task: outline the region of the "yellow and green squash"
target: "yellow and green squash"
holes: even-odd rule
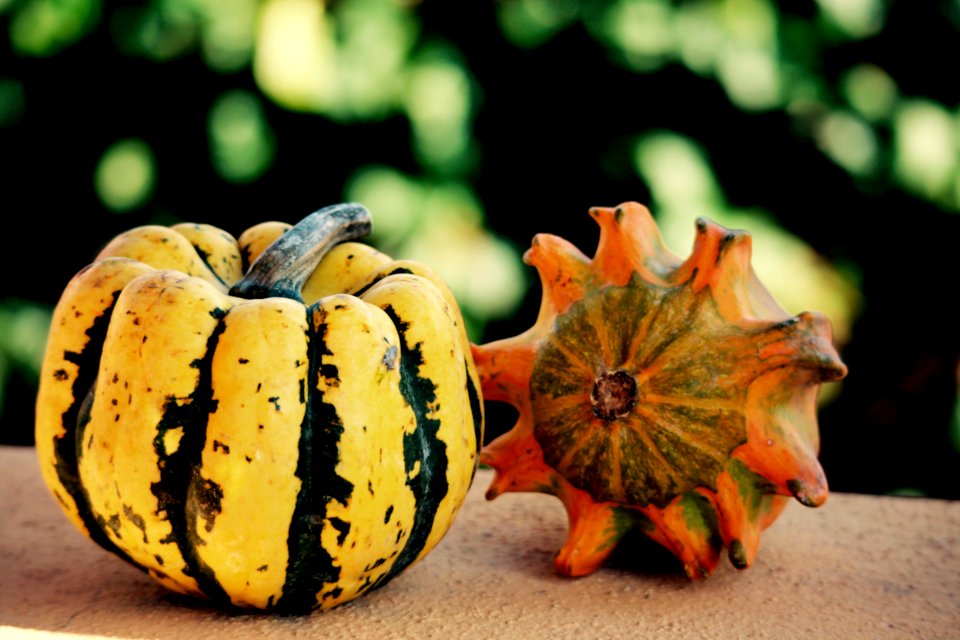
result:
[[[394,260],[354,240],[370,230],[369,214],[360,205],[337,205],[316,212],[296,226],[268,222],[249,229],[238,240],[210,225],[145,226],[119,235],[67,285],[53,317],[36,406],[36,441],[43,477],[71,521],[97,543],[134,564],[173,591],[210,598],[218,604],[290,612],[332,607],[380,586],[426,554],[441,539],[461,505],[475,471],[484,427],[479,385],[458,306],[438,275],[419,263]]]

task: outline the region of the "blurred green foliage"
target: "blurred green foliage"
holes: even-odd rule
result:
[[[19,374],[35,384],[38,378],[50,321],[51,309],[47,306],[16,299],[0,299],[0,389],[6,389],[9,376]],[[0,394],[0,415],[4,409],[5,394]],[[22,397],[13,400],[24,401]]]
[[[509,122],[529,107],[492,80],[511,76],[501,65],[529,65],[547,55],[564,55],[554,93],[537,97],[544,122],[578,96],[564,94],[566,80],[583,82],[575,63],[599,49],[624,83],[602,100],[671,101],[689,117],[673,128],[621,117],[618,139],[585,162],[601,167],[609,185],[629,184],[635,200],[648,195],[669,247],[682,254],[691,243],[694,217],[705,215],[725,225],[749,229],[755,237],[754,269],[789,312],[818,308],[832,317],[840,344],[856,340],[859,315],[869,308],[864,267],[841,250],[825,255],[826,242],[807,238],[812,223],[785,218],[784,210],[747,201],[729,180],[728,151],[698,138],[697,118],[712,118],[690,104],[719,92],[746,120],[800,141],[812,155],[785,169],[802,174],[814,161],[832,165],[836,177],[866,196],[893,194],[949,217],[960,212],[960,108],[948,85],[944,98],[910,88],[922,86],[875,58],[895,10],[920,19],[941,18],[954,39],[960,26],[960,1],[930,2],[931,9],[877,0],[819,0],[789,7],[767,0],[501,0],[469,14],[490,20],[475,26],[484,39],[469,37],[454,8],[437,1],[359,0],[146,0],[118,3],[95,0],[0,0],[0,28],[5,39],[0,74],[0,134],[17,131],[51,109],[32,94],[33,81],[46,72],[37,64],[105,46],[118,69],[139,60],[189,81],[176,96],[143,96],[175,113],[202,112],[205,126],[192,134],[191,147],[171,150],[164,137],[116,125],[81,133],[91,162],[84,180],[104,210],[128,214],[138,223],[168,223],[192,217],[226,225],[232,216],[199,194],[271,184],[282,171],[304,180],[341,183],[322,192],[367,204],[375,218],[374,243],[390,254],[427,261],[447,279],[463,307],[473,340],[502,338],[487,331],[530,322],[522,315],[536,295],[519,255],[531,226],[559,222],[568,213],[530,222],[535,213],[491,212],[489,201],[504,202],[488,179],[491,151],[517,174],[527,170],[549,179],[555,190],[573,189],[544,148],[533,154],[520,146],[527,124]],[[35,386],[52,298],[28,301],[0,294],[0,390],[13,375]],[[646,95],[643,82],[666,76],[696,86],[703,94]],[[190,182],[198,204],[185,211],[170,204],[171,175]],[[362,161],[331,132],[347,132],[360,151],[376,150],[377,136],[390,134],[390,152]],[[125,70],[89,69],[94,86],[122,87]],[[345,158],[346,165],[313,164],[297,138],[307,135],[326,158]],[[938,435],[960,451],[958,408]],[[553,139],[573,144],[589,122],[572,122]],[[956,406],[956,358],[951,350],[943,362],[952,362],[950,407]],[[203,159],[184,175],[170,155]],[[126,223],[106,222],[96,242],[101,244]],[[500,152],[496,144],[519,146]],[[63,267],[71,274],[83,263]]]
[[[273,161],[275,152],[275,137],[266,119],[260,99],[249,92],[235,89],[220,96],[211,108],[209,115],[209,143],[212,163],[219,176],[228,182],[243,183],[255,180],[267,170]]]

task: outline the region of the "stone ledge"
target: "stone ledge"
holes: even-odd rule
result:
[[[380,590],[333,611],[298,617],[228,614],[167,593],[141,573],[96,547],[72,528],[41,482],[34,450],[0,447],[0,561],[4,571],[0,588],[0,638],[103,636],[134,639],[341,637],[363,638],[620,637],[739,638],[899,638],[957,638],[960,631],[960,502],[834,494],[825,506],[814,511],[794,504],[765,535],[755,566],[739,574],[724,562],[710,579],[692,584],[664,563],[644,563],[645,569],[610,566],[589,577],[571,580],[553,574],[551,557],[565,537],[566,519],[559,501],[541,495],[507,494],[488,504],[482,497],[492,473],[482,470],[451,532],[429,556]]]

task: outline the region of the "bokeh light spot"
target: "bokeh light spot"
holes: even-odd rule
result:
[[[655,69],[667,60],[673,53],[676,47],[673,23],[673,10],[669,3],[664,0],[620,0],[610,6],[601,22],[599,32],[601,37],[619,48],[627,64],[636,71],[646,71]]]
[[[851,69],[844,76],[841,83],[842,90],[850,106],[861,115],[871,121],[877,121],[889,118],[893,111],[898,95],[897,85],[887,73],[877,66],[868,64],[862,64]]]
[[[23,55],[40,56],[48,56],[56,53],[80,39],[96,26],[100,15],[100,0],[27,0],[21,4],[12,16],[9,25],[10,40],[14,50]]]
[[[500,27],[504,35],[517,46],[528,48],[539,46],[570,23],[579,13],[579,0],[515,0],[508,2],[499,2],[497,8],[497,16]]]
[[[754,47],[741,47],[733,46],[727,48],[719,58],[718,78],[732,101],[742,109],[756,111],[767,110],[779,106],[783,100],[783,95],[779,63],[772,50]]]
[[[345,200],[364,203],[371,212],[375,220],[371,240],[389,252],[400,240],[411,233],[419,222],[423,199],[420,186],[406,176],[391,168],[378,166],[370,166],[359,169],[350,179],[345,190]]]
[[[470,81],[464,68],[459,62],[441,53],[440,55],[427,55],[412,66],[404,97],[404,104],[413,128],[415,149],[424,165],[441,171],[462,169],[471,136],[468,128],[471,105]]]
[[[310,110],[327,101],[335,90],[334,67],[334,46],[323,4],[309,0],[266,0],[260,11],[254,60],[254,75],[259,86],[273,100],[290,109]]]
[[[714,176],[701,149],[685,138],[669,132],[654,132],[641,137],[636,144],[634,158],[636,169],[653,191],[657,201],[672,208],[682,209],[689,208],[693,209],[706,203],[717,203],[721,198]]]
[[[725,35],[719,14],[721,9],[721,5],[711,2],[693,2],[684,4],[677,8],[675,20],[679,57],[686,66],[696,73],[703,75],[713,72],[725,41]]]
[[[25,371],[31,378],[36,379],[39,375],[52,313],[49,307],[31,302],[7,299],[0,302],[0,354],[9,366]]]
[[[104,152],[95,170],[94,181],[96,191],[100,199],[106,207],[116,212],[124,212],[144,204],[152,194],[155,182],[155,163],[152,151],[144,141],[137,139],[124,139],[115,143]]]
[[[273,100],[290,109],[322,113],[341,120],[370,119],[384,117],[397,107],[404,82],[409,52],[416,40],[418,23],[412,18],[409,8],[389,0],[342,0],[325,12],[323,3],[312,0],[267,0],[261,10],[258,23],[254,59],[254,75],[259,86]]]
[[[203,56],[209,67],[222,72],[236,71],[248,63],[252,57],[256,16],[259,6],[258,0],[233,0],[226,2],[219,0],[193,0],[198,12],[202,17],[201,26],[203,30],[202,45]]]
[[[240,90],[235,90],[220,96],[211,109],[208,122],[211,156],[214,167],[219,175],[227,181],[238,183],[250,182],[263,174],[272,164],[275,152],[274,136],[266,120],[261,103],[253,94]]]
[[[863,38],[875,34],[882,28],[885,17],[883,3],[878,0],[816,0],[823,15],[851,38]]]
[[[894,147],[895,151],[894,170],[897,179],[910,190],[933,201],[943,201],[947,199],[953,204],[953,180],[958,158],[958,145],[955,122],[950,113],[939,104],[926,100],[915,99],[900,105],[894,119]]]
[[[860,119],[849,113],[837,111],[829,114],[821,120],[817,128],[816,135],[819,146],[829,157],[846,170],[857,175],[869,174],[876,169],[878,161],[878,142],[873,130]]]

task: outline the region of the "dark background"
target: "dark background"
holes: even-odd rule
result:
[[[339,118],[317,109],[297,112],[265,95],[249,62],[228,71],[210,68],[201,51],[203,15],[198,12],[183,50],[162,60],[118,46],[124,12],[161,10],[164,2],[74,2],[88,10],[84,29],[41,54],[21,51],[9,35],[19,13],[43,2],[12,1],[0,8],[0,83],[16,89],[0,95],[0,173],[3,219],[1,309],[11,323],[22,313],[52,308],[68,279],[114,235],[138,224],[184,220],[208,222],[235,233],[266,219],[295,220],[322,205],[345,199],[344,186],[360,166],[382,165],[424,180],[452,180],[472,190],[484,213],[486,227],[522,251],[536,232],[547,231],[569,238],[591,255],[598,231],[585,212],[590,206],[652,201],[649,188],[633,168],[633,140],[645,131],[667,130],[679,133],[702,147],[730,204],[769,210],[784,229],[803,239],[828,261],[852,266],[859,275],[861,306],[841,355],[851,370],[838,395],[821,410],[822,460],[833,490],[876,493],[905,492],[960,499],[960,453],[957,448],[957,397],[960,332],[950,304],[957,295],[960,186],[955,200],[927,197],[898,182],[893,170],[896,150],[892,120],[873,123],[881,159],[870,175],[853,175],[824,154],[806,123],[785,104],[755,110],[736,104],[716,78],[695,73],[673,55],[660,55],[640,69],[624,63],[617,47],[590,27],[615,2],[425,2],[403,4],[400,10],[418,27],[410,56],[441,41],[470,77],[469,157],[457,167],[428,162],[414,149],[411,119],[396,107],[374,117]],[[854,37],[833,25],[818,3],[761,4],[776,15],[779,56],[819,82],[824,108],[845,107],[839,86],[847,70],[860,63],[875,64],[895,80],[900,96],[929,100],[954,115],[960,154],[960,86],[956,70],[960,44],[957,2],[898,1],[878,4],[883,27]],[[252,182],[230,182],[216,172],[208,146],[208,109],[223,93],[239,88],[258,96],[276,146],[271,165]],[[100,157],[114,141],[130,136],[143,140],[152,150],[158,177],[150,197],[123,214],[109,211],[99,197],[92,177]],[[36,368],[8,334],[2,356],[3,407],[0,416],[0,443],[31,445]],[[562,18],[536,46],[505,35],[505,16],[528,5],[552,5]],[[485,341],[517,334],[534,322],[540,287],[528,272],[529,292],[510,316],[476,319]],[[510,427],[508,410],[490,407],[489,436]],[[359,1],[329,3],[328,17],[343,30],[338,18]],[[653,3],[675,12],[692,3]]]

